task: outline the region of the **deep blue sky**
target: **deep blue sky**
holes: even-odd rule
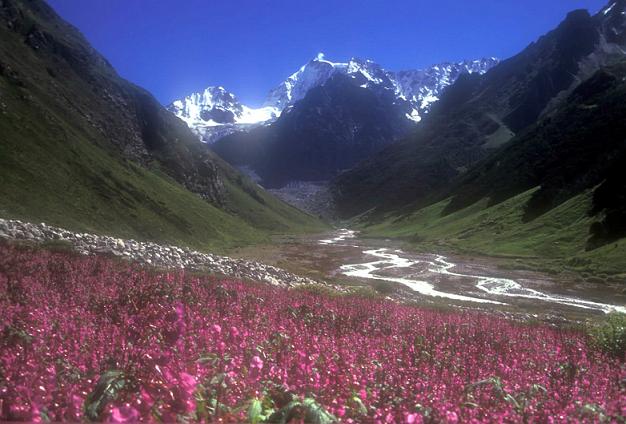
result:
[[[509,57],[558,24],[569,10],[585,8],[595,13],[607,4],[606,0],[288,0],[47,0],[63,17],[79,28],[96,48],[106,56],[122,76],[150,90],[163,104],[211,85],[222,85],[253,107],[262,103],[268,91],[321,51],[329,60],[344,61],[353,56],[370,58],[390,70],[417,68],[443,61],[486,56]]]

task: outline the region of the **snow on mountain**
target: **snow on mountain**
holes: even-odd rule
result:
[[[333,62],[326,59],[323,53],[319,53],[316,57],[293,74],[270,92],[264,106],[256,109],[241,104],[233,94],[220,87],[209,87],[203,92],[193,94],[171,104],[168,109],[186,122],[200,137],[203,141],[210,143],[228,134],[272,122],[287,108],[302,100],[310,89],[324,84],[336,74],[343,74],[355,79],[361,87],[380,91],[386,93],[391,91],[399,102],[409,102],[411,111],[405,117],[418,123],[437,100],[445,88],[454,83],[462,73],[476,73],[483,74],[498,63],[498,59],[492,58],[435,65],[425,69],[394,72],[387,71],[373,61],[354,58],[347,62]]]
[[[324,55],[320,53],[316,58],[300,68],[297,72],[290,76],[277,87],[270,91],[268,98],[265,104],[266,107],[274,107],[283,110],[297,101],[302,99],[310,89],[321,85],[331,78],[336,72],[339,67],[343,67],[347,64],[335,63],[325,60]]]
[[[310,89],[324,84],[333,76],[338,73],[364,79],[363,86],[367,88],[370,84],[379,85],[392,85],[385,71],[377,64],[368,60],[363,61],[355,58],[346,63],[332,62],[326,59],[323,53],[319,53],[316,58],[309,62],[271,91],[265,104],[266,107],[275,107],[282,110],[303,98]]]
[[[209,87],[200,93],[194,93],[181,100],[177,100],[168,106],[169,110],[185,121],[192,130],[205,142],[210,143],[231,133],[273,121],[279,116],[281,111],[273,107],[251,108],[239,102],[234,94],[229,92],[221,87]]]
[[[417,70],[410,70],[391,73],[391,77],[395,82],[398,95],[410,101],[414,107],[414,113],[420,117],[427,113],[434,102],[438,101],[440,96],[445,88],[453,84],[461,74],[466,73],[472,74],[474,73],[483,74],[499,63],[498,59],[492,57],[469,61],[465,61],[457,63],[446,63],[435,65],[425,69]]]
[[[272,107],[282,110],[300,100],[305,96],[310,88],[324,84],[334,75],[338,73],[350,76],[361,81],[364,88],[374,88],[394,90],[398,98],[410,102],[414,109],[407,117],[415,121],[419,121],[448,85],[452,85],[463,72],[483,74],[498,63],[498,59],[488,58],[478,60],[439,64],[426,69],[395,72],[387,71],[373,61],[354,58],[345,63],[332,62],[326,59],[323,53],[319,53],[316,58],[311,61],[270,92],[265,107]]]

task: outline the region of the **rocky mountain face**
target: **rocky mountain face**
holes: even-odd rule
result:
[[[257,235],[254,222],[247,218],[268,214],[277,228],[304,217],[272,198],[245,179],[201,143],[183,122],[161,106],[150,93],[119,77],[107,60],[94,50],[78,31],[59,17],[43,0],[1,0],[0,9],[0,214],[39,220],[106,232],[113,227],[129,235],[142,235],[207,245],[212,238],[229,236],[238,237],[230,231],[236,227]],[[219,100],[228,102],[227,95]]]
[[[330,179],[409,133],[428,111],[444,90],[464,73],[481,75],[497,63],[496,58],[433,66],[427,70],[393,73],[385,70],[379,65],[369,60],[352,59],[344,64],[328,61],[320,54],[271,91],[263,108],[256,111],[272,111],[270,119],[266,113],[257,123],[243,122],[247,111],[252,110],[237,102],[235,97],[220,88],[173,103],[169,109],[185,120],[207,142],[212,142],[212,149],[231,164],[248,168],[258,175],[264,186],[275,189],[296,181],[320,181]],[[216,120],[216,112],[222,120]]]
[[[476,74],[480,75],[484,74],[499,63],[498,59],[492,57],[469,61],[465,61],[457,63],[444,63],[435,65],[425,69],[417,70],[408,70],[391,73],[393,79],[397,88],[398,93],[410,101],[420,117],[428,113],[432,104],[438,101],[444,90],[455,82],[463,74]]]
[[[338,177],[332,185],[336,203],[343,216],[352,216],[374,208],[380,212],[402,208],[412,204],[414,208],[431,202],[455,180],[464,174],[477,163],[498,150],[539,120],[556,112],[576,87],[600,69],[623,59],[624,0],[614,1],[594,17],[584,10],[572,11],[559,26],[529,46],[519,54],[502,62],[483,75],[462,75],[432,108],[428,116],[413,135],[387,148],[372,158]]]
[[[455,63],[443,63],[426,69],[395,72],[387,71],[373,61],[354,58],[347,62],[331,62],[321,53],[269,92],[266,102],[261,108],[252,108],[240,103],[233,94],[220,87],[210,87],[201,93],[195,93],[169,105],[168,109],[186,122],[189,126],[204,142],[212,143],[227,135],[237,132],[245,132],[259,126],[268,125],[276,120],[283,111],[291,107],[304,98],[310,90],[321,86],[337,75],[346,76],[354,80],[360,86],[388,96],[392,92],[395,103],[406,103],[406,119],[418,123],[437,100],[445,88],[452,84],[463,73],[483,74],[498,63],[497,59],[491,58]]]
[[[375,153],[410,131],[416,125],[406,118],[412,107],[405,101],[399,102],[392,91],[370,89],[362,86],[363,82],[338,73],[323,85],[310,89],[304,98],[285,110],[277,121],[269,126],[253,130],[248,133],[233,134],[217,141],[211,148],[231,164],[250,167],[260,176],[262,185],[268,188],[279,188],[293,181],[321,181],[330,179],[340,171],[347,169]]]

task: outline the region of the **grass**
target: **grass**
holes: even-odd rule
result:
[[[618,313],[614,313],[595,321],[587,323],[587,330],[589,337],[591,346],[592,346],[618,358],[622,358],[626,357],[626,316]]]
[[[295,232],[324,228],[313,218],[303,214],[264,193],[258,194],[264,203],[257,201],[235,184],[226,181],[230,212],[217,208],[165,176],[116,157],[67,127],[54,132],[46,123],[36,119],[27,119],[28,111],[12,109],[15,116],[0,120],[0,131],[4,138],[0,146],[0,214],[7,217],[47,223],[78,231],[109,234],[121,237],[160,241],[208,249],[223,249],[266,240],[270,233]]]
[[[412,213],[400,216],[389,213],[380,223],[363,227],[363,235],[373,237],[401,238],[416,248],[445,250],[501,257],[510,260],[511,266],[524,267],[554,272],[569,270],[597,275],[608,274],[623,278],[626,267],[626,241],[621,241],[587,252],[585,246],[589,236],[589,228],[595,218],[587,215],[591,205],[591,191],[586,192],[570,199],[543,215],[529,222],[523,222],[524,207],[536,189],[533,189],[493,206],[488,206],[488,199],[484,199],[470,206],[447,215],[442,214],[450,200],[445,200]]]

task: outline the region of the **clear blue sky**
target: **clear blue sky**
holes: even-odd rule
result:
[[[372,59],[390,70],[417,68],[443,61],[486,56],[509,57],[557,25],[569,10],[584,8],[596,13],[609,0],[272,0],[50,0],[50,4],[67,20],[79,28],[96,48],[108,58],[122,76],[151,91],[164,104],[210,85],[222,85],[253,107],[262,103],[268,91],[321,51],[331,60],[344,61],[354,56]]]

